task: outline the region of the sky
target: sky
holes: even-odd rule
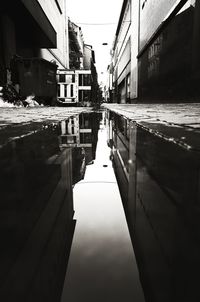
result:
[[[110,62],[110,51],[112,47],[122,6],[123,0],[71,0],[67,0],[67,5],[68,15],[71,21],[80,26],[82,30],[84,38],[84,43],[92,45],[95,52],[96,62],[96,66],[98,74],[99,83],[105,80],[107,67]],[[103,47],[102,43],[107,43],[109,44]]]

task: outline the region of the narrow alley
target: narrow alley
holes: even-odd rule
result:
[[[0,257],[0,302],[199,302],[200,242],[200,73],[200,1],[196,0],[95,0],[2,0],[0,8],[0,236],[1,240]]]

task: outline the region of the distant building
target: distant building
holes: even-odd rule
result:
[[[83,59],[84,45],[83,34],[80,27],[78,26],[74,23],[69,20],[69,28],[68,26],[69,32],[69,69],[83,69]]]
[[[85,70],[81,69],[77,70],[73,70],[59,69],[57,73],[58,88],[58,92],[57,97],[58,104],[72,105],[76,105],[78,104],[83,106],[86,102],[90,102],[91,92],[92,88],[91,81],[91,70]]]
[[[96,103],[97,101],[97,96],[99,87],[98,84],[98,77],[95,64],[95,53],[91,45],[85,44],[84,45],[84,54],[83,63],[84,69],[89,70],[87,69],[91,70],[91,87],[90,102],[92,103]]]
[[[58,81],[58,104],[63,105],[72,105],[89,106],[93,104],[97,101],[98,87],[97,77],[97,73],[95,65],[95,55],[91,45],[88,45],[84,43],[83,35],[80,27],[75,24],[69,20],[69,69],[59,68],[57,77]]]
[[[108,103],[112,103],[113,101],[113,64],[112,62],[109,66],[108,64],[107,71],[107,76],[105,88],[105,101]]]
[[[136,51],[138,47],[138,32],[133,31],[134,27],[133,25],[138,26],[138,18],[136,10],[137,10],[136,6],[138,1],[135,2],[134,10],[131,4],[134,4],[134,1],[128,0],[125,0],[123,4],[118,25],[112,53],[112,64],[113,84],[113,95],[114,101],[121,103],[130,103],[130,99],[137,97],[137,53]],[[134,15],[133,22],[132,19],[133,14]]]

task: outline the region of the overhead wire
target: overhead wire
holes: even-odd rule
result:
[[[83,23],[79,22],[75,24],[80,25],[93,25],[91,26],[96,25],[94,26],[98,25],[97,26],[112,25],[116,25],[118,23],[114,22],[116,23]]]
[[[88,23],[80,22],[76,22],[77,25],[86,25],[91,26],[89,25],[94,26],[103,26],[112,25],[116,25],[119,23],[115,22],[101,23]],[[130,19],[129,21],[123,21],[123,23],[131,23]]]

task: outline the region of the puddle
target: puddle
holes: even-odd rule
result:
[[[63,293],[61,301],[77,301],[112,301],[144,301],[136,262],[127,225],[122,203],[117,183],[110,158],[111,151],[107,144],[107,130],[103,119],[100,124],[100,128],[98,132],[98,140],[95,159],[91,165],[87,166],[84,179],[75,185],[74,190],[74,202],[76,226],[64,287]]]
[[[2,301],[9,301],[14,300],[27,301],[45,301],[47,296],[57,300],[61,293],[62,286],[65,276],[66,265],[69,261],[67,274],[70,276],[64,289],[63,302],[66,295],[71,298],[66,301],[82,301],[84,294],[87,301],[132,301],[137,295],[143,302],[143,296],[139,281],[137,268],[119,192],[110,157],[110,149],[107,145],[107,131],[105,125],[105,115],[101,112],[77,114],[63,121],[46,125],[38,122],[38,131],[32,131],[32,126],[27,125],[15,126],[8,128],[14,138],[1,146],[0,153],[0,192],[1,196],[0,209],[0,226],[1,240],[0,263],[1,267],[0,278],[0,297]],[[3,128],[2,141],[9,133]]]
[[[167,128],[159,124],[144,123],[140,125],[131,125],[127,119],[115,113],[108,113],[109,119],[109,143],[112,147],[116,177],[117,176],[125,210],[127,214],[127,218],[135,252],[139,264],[140,274],[147,300],[166,301],[175,301],[179,300],[186,301],[198,301],[200,298],[197,281],[198,272],[200,268],[199,219],[199,154],[176,141],[179,136],[185,141],[187,135],[187,140],[196,145],[195,133],[189,135],[188,132],[172,125]],[[132,191],[131,197],[126,193]]]

